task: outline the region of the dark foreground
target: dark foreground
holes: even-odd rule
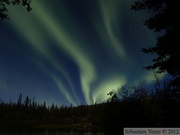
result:
[[[104,133],[91,130],[93,129],[84,125],[84,126],[77,124],[79,125],[63,125],[58,123],[40,122],[29,122],[25,121],[27,122],[4,122],[3,125],[1,121],[0,130],[0,135],[36,135],[104,135]]]
[[[28,131],[35,130],[42,131],[46,130],[51,131],[58,130],[69,131],[98,132],[103,132],[104,134],[111,135],[122,134],[124,127],[179,127],[180,115],[180,108],[179,110],[180,102],[180,95],[176,90],[167,88],[163,90],[159,90],[155,92],[149,93],[141,88],[142,89],[137,89],[132,93],[124,95],[122,99],[119,99],[116,95],[116,93],[111,93],[111,99],[105,103],[90,105],[82,105],[74,107],[72,106],[63,106],[59,107],[53,104],[47,107],[45,103],[43,104],[37,104],[34,100],[30,100],[28,96],[22,104],[22,95],[20,94],[19,98],[17,103],[5,103],[2,101],[0,101],[0,131],[7,131],[10,129],[15,132],[15,131],[24,130]]]

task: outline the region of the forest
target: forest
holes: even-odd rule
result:
[[[180,94],[177,92],[180,90],[175,87],[170,86],[169,83],[165,82],[162,88],[157,87],[153,90],[148,92],[143,86],[135,87],[129,87],[127,88],[123,87],[116,92],[112,91],[107,94],[111,97],[107,101],[99,104],[87,105],[71,106],[58,106],[54,104],[47,106],[46,103],[40,104],[35,101],[35,98],[31,99],[27,96],[23,102],[22,98],[22,94],[20,93],[17,103],[11,103],[13,102],[6,103],[1,100],[0,103],[0,130],[5,130],[9,128],[13,130],[36,129],[48,129],[67,130],[96,131],[100,131],[106,134],[121,134],[124,127],[177,127],[180,120],[179,113],[180,115],[179,105],[180,107]]]

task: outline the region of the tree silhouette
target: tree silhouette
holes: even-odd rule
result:
[[[157,37],[156,45],[152,47],[146,48],[142,48],[142,52],[150,54],[155,54],[158,56],[152,60],[153,64],[149,66],[145,67],[145,69],[150,70],[157,69],[157,73],[161,73],[166,72],[173,76],[175,78],[172,82],[173,85],[180,86],[180,64],[178,60],[180,56],[180,41],[179,43],[180,35],[180,31],[179,33],[180,27],[179,18],[177,15],[177,11],[179,6],[178,1],[179,0],[144,0],[140,1],[136,1],[132,6],[131,9],[137,11],[145,10],[151,14],[152,16],[145,20],[144,23],[148,28],[152,30],[152,28],[156,32],[161,32],[161,36]]]
[[[26,7],[27,10],[30,11],[33,9],[30,7],[31,0],[0,0],[0,17],[2,20],[5,19],[9,19],[7,13],[8,12],[7,5],[17,5],[21,4]]]
[[[22,93],[20,93],[17,103],[17,105],[21,106],[22,104]]]

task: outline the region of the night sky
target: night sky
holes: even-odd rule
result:
[[[9,6],[8,14],[10,19],[6,20],[0,21],[0,36],[1,40],[0,45],[0,99],[7,102],[12,101],[16,102],[20,93],[23,95],[23,99],[28,95],[32,100],[33,96],[37,102],[41,103],[45,101],[48,104],[54,103],[60,105],[74,105],[100,103],[107,100],[108,96],[107,93],[112,90],[116,90],[123,86],[137,85],[144,80],[147,86],[152,84],[154,79],[153,73],[142,68],[151,64],[152,55],[148,55],[141,52],[141,48],[155,45],[156,39],[155,33],[144,26],[142,21],[146,18],[145,12],[136,12],[130,9],[133,2],[128,0],[32,0],[31,5],[33,9],[31,12],[27,12],[24,6]]]

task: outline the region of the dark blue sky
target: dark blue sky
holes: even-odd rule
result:
[[[154,77],[153,73],[143,69],[143,67],[151,64],[150,60],[154,57],[141,53],[141,47],[146,47],[154,45],[156,40],[156,36],[154,32],[149,30],[144,26],[142,21],[148,16],[144,13],[135,12],[130,9],[133,1],[120,0],[39,0],[37,1],[32,1],[32,5],[33,11],[27,12],[24,7],[18,6],[10,6],[8,14],[11,19],[0,22],[0,35],[1,39],[0,46],[0,97],[7,102],[11,100],[16,102],[20,92],[24,97],[28,96],[32,99],[35,95],[36,101],[41,102],[45,101],[49,104],[54,103],[60,105],[71,105],[69,104],[78,105],[82,103],[89,104],[106,101],[108,97],[107,93],[112,90],[116,90],[123,86],[138,85],[143,79],[147,85],[153,83]]]

